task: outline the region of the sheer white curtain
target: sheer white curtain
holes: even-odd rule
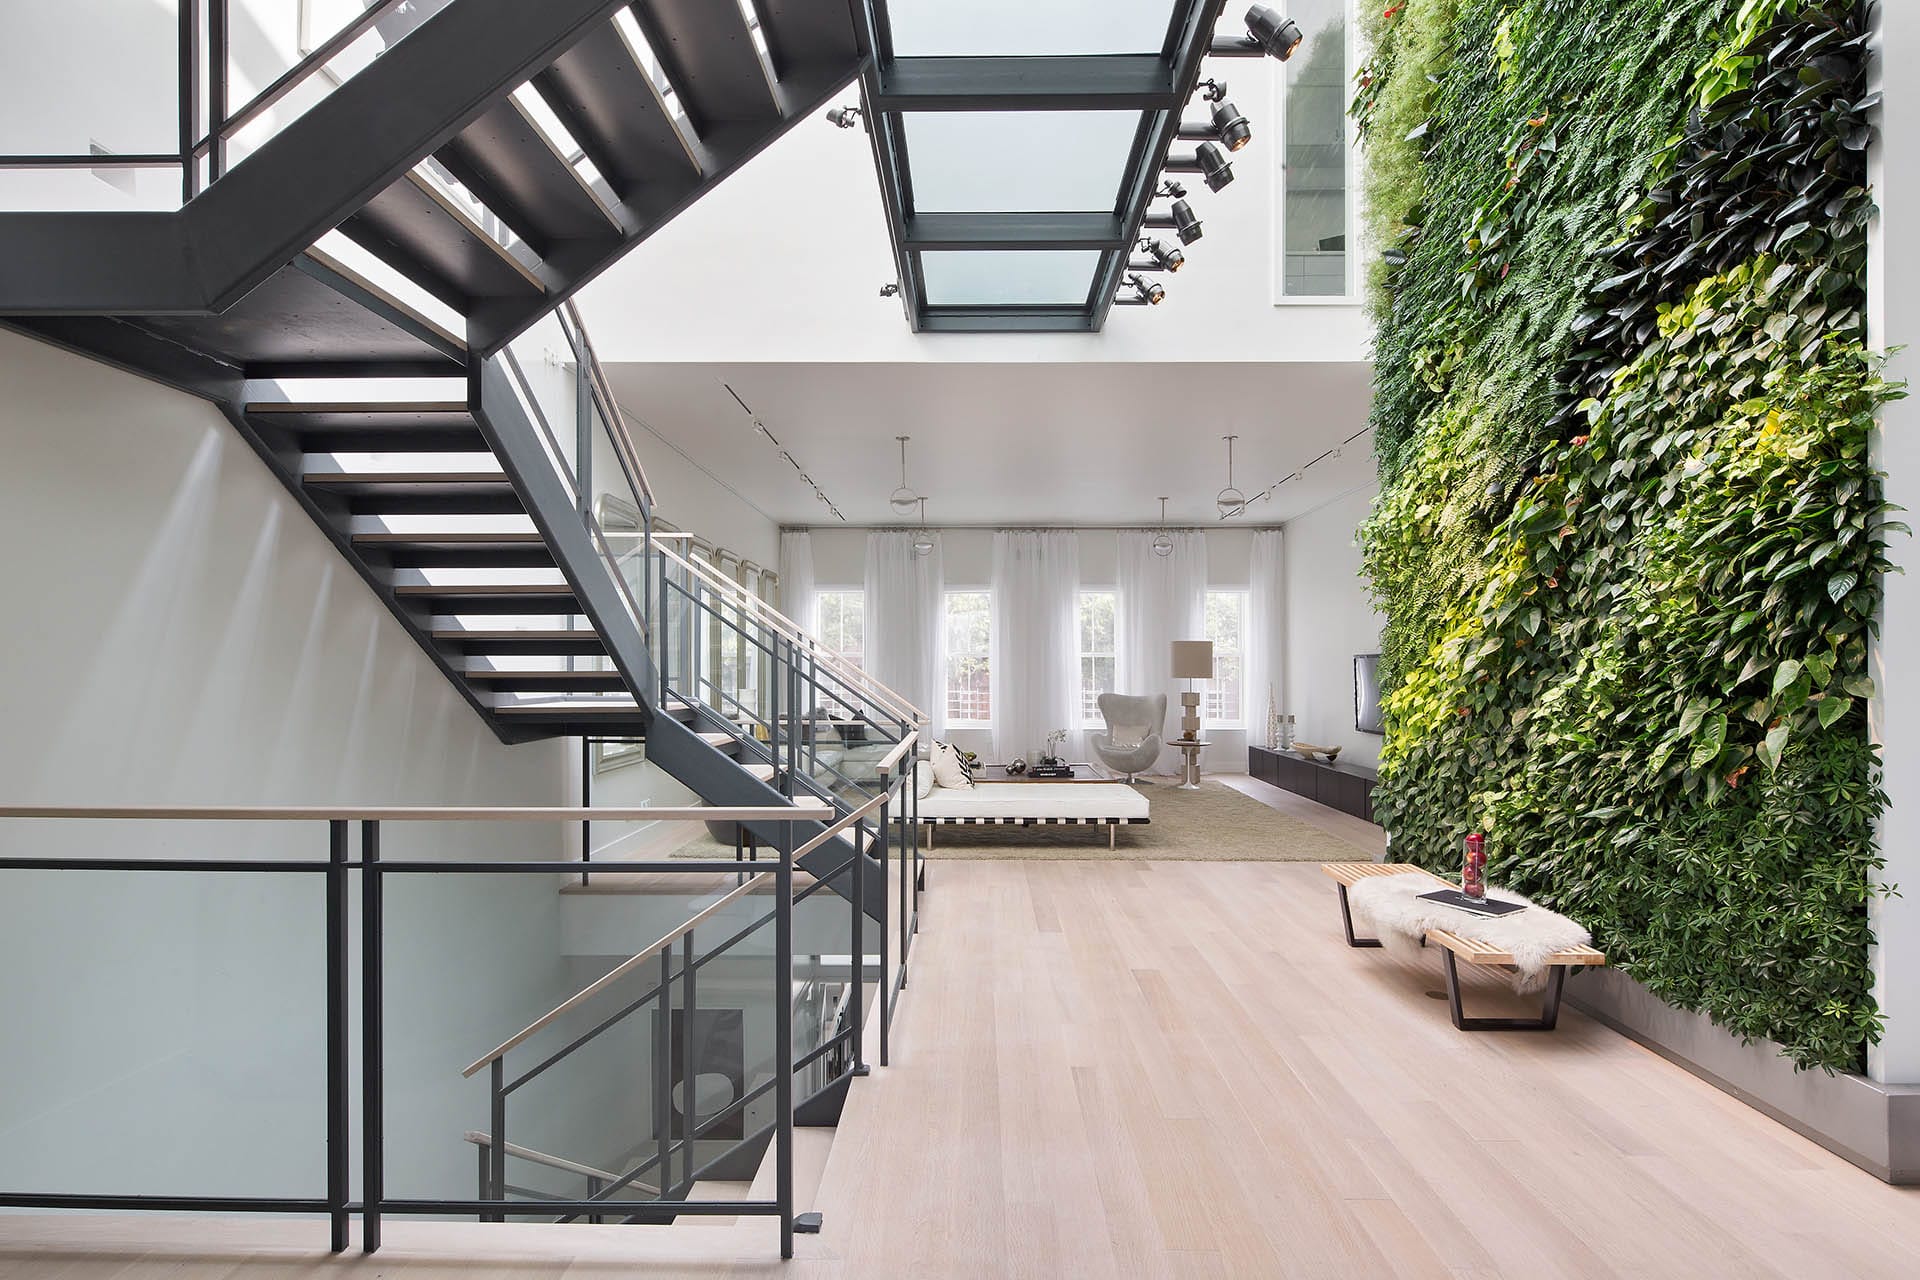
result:
[[[1248,743],[1264,746],[1270,702],[1285,707],[1284,662],[1285,609],[1283,535],[1280,529],[1265,529],[1254,531],[1250,555],[1249,599],[1244,662],[1244,714]]]
[[[1151,531],[1129,531],[1119,534],[1116,612],[1116,691],[1135,695],[1168,694],[1169,710],[1162,732],[1167,739],[1178,735],[1180,686],[1171,677],[1170,643],[1175,640],[1203,638],[1207,559],[1204,533],[1191,532],[1174,533],[1172,554],[1164,557],[1154,554]],[[1171,774],[1177,767],[1178,754],[1168,748],[1162,754],[1156,771]]]
[[[806,634],[816,637],[818,633],[818,604],[810,532],[803,530],[786,530],[779,534],[779,561],[780,611],[799,624]]]
[[[945,727],[944,664],[944,584],[941,544],[936,534],[932,553],[922,558],[912,555],[913,534],[900,531],[869,532],[866,543],[865,576],[866,668],[876,679],[906,697],[930,717],[932,734],[942,735]]]
[[[1043,748],[1048,732],[1064,727],[1070,734],[1061,749],[1069,759],[1082,758],[1078,708],[1078,617],[1079,565],[1077,533],[1057,531],[1000,531],[995,534],[991,585],[993,604],[992,655],[994,748],[997,760],[1031,759]]]

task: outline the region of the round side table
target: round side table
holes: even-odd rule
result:
[[[1184,739],[1176,738],[1169,743],[1178,750],[1182,756],[1181,779],[1178,789],[1189,790],[1200,790],[1200,753],[1211,744],[1205,739]]]

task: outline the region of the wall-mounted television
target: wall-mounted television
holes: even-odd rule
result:
[[[1378,673],[1379,653],[1355,655],[1353,661],[1353,672],[1355,727],[1360,732],[1383,735],[1384,731]]]

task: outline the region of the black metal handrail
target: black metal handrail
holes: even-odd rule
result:
[[[650,594],[651,558],[644,563],[640,600],[636,598],[620,567],[630,557],[613,546],[617,537],[639,538],[644,548],[652,547],[652,515],[646,499],[642,497],[637,515],[642,527],[634,532],[609,533],[593,505],[592,455],[590,445],[598,399],[590,390],[592,381],[576,344],[574,409],[575,463],[570,469],[565,461],[566,455],[546,410],[512,344],[494,358],[500,361],[528,418],[537,428],[552,468],[570,488],[575,500],[575,514],[593,542],[626,609],[643,637],[650,639],[653,624],[644,603]],[[641,496],[618,446],[614,451],[633,492]],[[616,435],[602,409],[601,421],[610,440]],[[563,332],[572,343],[574,332],[562,321]]]
[[[870,745],[895,746],[912,733],[911,727],[898,721],[886,725],[870,716],[862,705],[849,705],[859,695],[833,672],[801,658],[797,647],[778,634],[743,626],[741,619],[729,616],[728,606],[701,597],[697,582],[689,585],[663,573],[661,613],[671,617],[673,600],[685,601],[689,618],[696,614],[750,648],[768,664],[769,687],[778,690],[782,671],[797,670],[806,705],[766,710],[747,704],[702,665],[703,648],[696,635],[682,636],[683,648],[691,656],[680,683],[675,684],[668,646],[673,627],[656,630],[657,647],[667,651],[660,660],[668,694],[711,708],[729,725],[751,724],[766,732],[765,742],[749,734],[735,734],[777,766],[785,736],[797,735],[811,775],[829,774],[846,788],[871,795],[876,779],[861,781],[820,758],[822,714],[830,710],[821,701],[844,708],[852,718],[840,723],[874,733]]]

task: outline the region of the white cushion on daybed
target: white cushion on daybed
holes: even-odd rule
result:
[[[919,819],[988,819],[1145,820],[1149,818],[1149,800],[1136,789],[1120,783],[1006,783],[978,782],[970,789],[936,788],[918,803]]]

